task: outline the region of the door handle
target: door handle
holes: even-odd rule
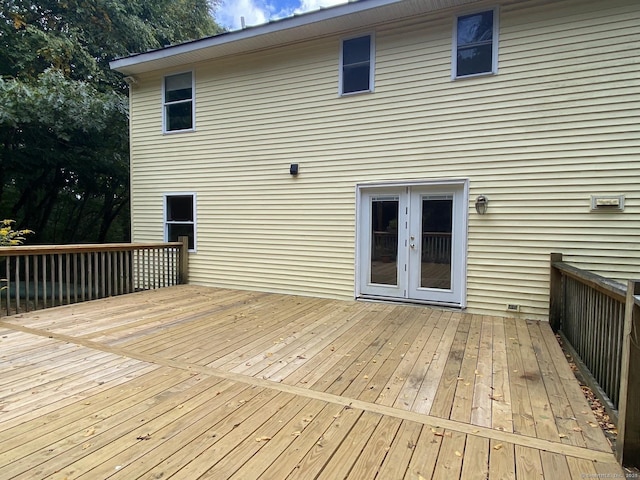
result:
[[[415,248],[415,244],[414,243],[410,243],[410,246],[413,250]]]

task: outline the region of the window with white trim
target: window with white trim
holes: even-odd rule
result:
[[[361,92],[369,92],[373,91],[375,49],[374,44],[374,40],[372,35],[365,35],[360,37],[345,39],[342,42],[340,60],[340,95]]]
[[[196,245],[196,214],[196,195],[191,193],[179,193],[175,194],[165,194],[165,241],[172,242],[178,241],[179,236],[187,236],[189,239],[189,251],[195,251]]]
[[[190,130],[194,130],[194,99],[193,76],[192,72],[187,72],[164,77],[163,94],[163,105],[164,113],[163,122],[164,132],[169,132]]]
[[[453,62],[453,77],[458,78],[476,75],[497,73],[497,20],[496,9],[481,12],[458,16],[455,24]]]

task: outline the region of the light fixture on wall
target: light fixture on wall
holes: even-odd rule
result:
[[[294,176],[298,175],[299,167],[300,166],[296,163],[292,164],[290,164],[290,169],[289,173]]]
[[[485,215],[488,207],[488,199],[485,195],[481,195],[476,198],[475,204],[475,208],[478,214],[481,215]]]

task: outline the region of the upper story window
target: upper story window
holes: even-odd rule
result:
[[[373,91],[374,67],[374,62],[375,54],[373,37],[372,34],[358,37],[342,40],[341,58],[340,83],[340,95],[346,94]]]
[[[497,73],[497,17],[495,9],[477,13],[459,16],[456,20],[454,37],[455,41],[453,56],[453,78],[457,78],[476,75]]]
[[[196,195],[193,193],[178,193],[174,194],[165,194],[165,241],[172,242],[176,242],[180,236],[187,236],[189,239],[189,251],[195,251],[196,245],[196,218],[195,214],[196,208]]]
[[[193,76],[192,71],[164,77],[164,94],[163,103],[164,113],[163,122],[164,132],[168,132],[190,130],[194,130],[194,99]]]

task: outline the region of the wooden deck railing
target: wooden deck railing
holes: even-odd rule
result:
[[[550,307],[549,315],[551,326],[560,334],[565,346],[573,357],[584,379],[600,399],[618,428],[617,453],[621,462],[640,467],[640,296],[640,281],[630,281],[626,286],[563,262],[562,255],[553,253],[551,258]]]
[[[427,263],[447,263],[451,261],[451,233],[437,232],[423,232],[422,237],[421,250],[422,262]],[[398,234],[393,232],[379,231],[373,232],[373,250],[372,252],[373,260],[378,260],[387,255],[395,258],[398,250],[397,246]]]
[[[0,247],[0,314],[12,314],[140,291],[186,283],[188,272],[188,249],[185,237],[181,242],[84,245]]]

